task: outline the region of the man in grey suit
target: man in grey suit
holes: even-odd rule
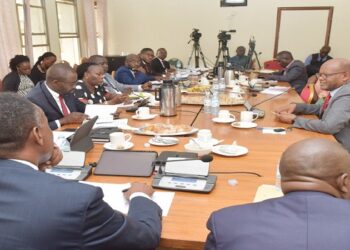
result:
[[[349,249],[350,239],[350,155],[339,143],[324,139],[306,139],[291,145],[283,154],[280,161],[281,185],[284,197],[269,199],[262,202],[225,208],[213,213],[208,221],[207,226],[210,231],[207,240],[205,250],[220,249],[257,250],[264,249],[303,250],[338,250]]]
[[[130,202],[128,215],[124,215],[114,210],[103,201],[103,193],[100,188],[63,179],[40,171],[50,165],[55,165],[61,160],[62,156],[58,148],[53,145],[53,136],[43,111],[29,101],[15,94],[0,93],[0,185],[1,189],[0,198],[1,207],[0,212],[0,248],[16,250],[29,249],[42,250],[81,249],[155,249],[159,244],[161,229],[161,208],[149,198],[153,191],[151,187],[138,183],[133,183],[125,195]]]
[[[330,95],[325,100],[324,105],[318,104],[291,103],[276,110],[277,116],[282,122],[288,123],[292,123],[293,127],[300,128],[321,133],[334,135],[337,140],[350,152],[350,70],[350,61],[345,59],[333,59],[325,62],[321,67],[318,77],[320,81],[320,87],[324,90],[330,91]],[[298,114],[316,114],[321,119],[310,119],[298,116]]]
[[[297,92],[299,94],[301,93],[306,84],[308,79],[306,69],[303,62],[294,59],[290,51],[282,51],[277,54],[277,59],[278,61],[284,69],[284,70],[274,73],[270,75],[261,75],[263,76],[267,79],[269,80],[273,80],[289,82],[290,84]]]

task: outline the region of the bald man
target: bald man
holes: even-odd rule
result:
[[[284,152],[280,161],[281,185],[284,197],[266,200],[262,202],[225,208],[213,213],[208,221],[207,226],[210,231],[207,240],[205,249],[241,249],[258,250],[262,249],[305,250],[338,250],[349,249],[350,243],[350,155],[339,143],[325,139],[307,139],[292,145]]]
[[[56,129],[64,125],[71,124],[80,124],[87,116],[84,114],[85,110],[85,105],[76,98],[73,94],[77,81],[77,74],[68,64],[60,63],[50,67],[46,74],[46,81],[38,83],[28,94],[27,98],[43,110],[47,118],[49,125],[52,130]]]
[[[126,58],[125,62],[125,66],[121,66],[117,71],[114,79],[120,83],[130,85],[141,85],[142,83],[142,88],[145,89],[150,89],[151,87],[150,81],[155,79],[154,78],[154,77],[149,76],[144,73],[140,71],[141,60],[139,56],[135,54],[129,54]]]
[[[322,90],[330,91],[330,95],[325,100],[324,105],[318,104],[292,103],[285,106],[281,107],[276,110],[277,116],[282,122],[293,124],[293,127],[306,129],[307,130],[327,134],[331,134],[350,152],[350,69],[350,61],[346,59],[332,59],[324,63],[321,67],[318,77],[320,82],[320,86]],[[312,114],[317,115],[320,119],[310,119],[299,116],[296,116],[299,114]]]

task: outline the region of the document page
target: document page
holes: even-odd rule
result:
[[[129,202],[125,198],[123,194],[122,190],[126,189],[130,187],[130,183],[122,184],[96,183],[98,182],[80,182],[82,183],[99,187],[103,190],[104,194],[104,201],[110,205],[114,209],[127,215],[129,207]],[[161,207],[162,211],[162,216],[167,216],[173,200],[175,192],[162,192],[156,191],[151,198],[155,202]]]

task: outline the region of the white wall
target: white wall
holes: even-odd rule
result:
[[[348,12],[350,8],[350,1],[344,0],[248,0],[248,7],[220,7],[220,0],[108,0],[109,40],[108,55],[116,55],[122,52],[137,53],[142,47],[150,47],[155,50],[159,47],[166,47],[168,51],[168,58],[177,57],[183,60],[186,64],[191,50],[191,44],[187,44],[192,28],[198,28],[203,35],[200,41],[204,54],[214,62],[217,51],[217,35],[220,30],[236,29],[237,33],[232,34],[232,38],[229,42],[230,55],[235,54],[235,49],[239,44],[248,47],[249,38],[253,35],[256,39],[256,50],[262,53],[260,57],[261,61],[269,60],[273,54],[276,24],[277,8],[282,7],[311,6],[334,6],[334,11],[330,42],[332,49],[331,56],[336,57],[345,57],[350,59],[350,41],[349,30],[350,16]],[[292,51],[296,59],[304,60],[307,55],[302,49],[306,44],[296,44],[300,47],[300,52]],[[323,42],[317,41],[315,46],[307,43],[307,47],[314,48],[313,52],[317,52]],[[308,29],[300,32],[300,36],[314,32]],[[289,41],[295,46],[294,38],[290,36]]]

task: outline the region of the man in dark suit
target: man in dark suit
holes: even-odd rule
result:
[[[0,220],[3,224],[0,228],[0,243],[1,249],[10,249],[14,250],[27,249],[45,250],[78,249],[101,249],[105,250],[114,249],[155,249],[159,244],[161,229],[161,210],[158,205],[148,198],[153,192],[152,188],[143,184],[132,184],[130,189],[124,194],[130,202],[128,215],[124,215],[114,210],[103,201],[103,193],[100,188],[67,180],[39,171],[50,165],[55,165],[61,160],[62,156],[58,148],[54,146],[52,134],[43,111],[27,100],[14,94],[6,93],[0,93],[1,120],[0,127],[0,184],[1,188],[0,201]]]
[[[324,139],[307,139],[291,145],[283,154],[279,166],[281,177],[281,185],[284,197],[266,200],[262,202],[225,208],[215,212],[211,216],[207,225],[210,232],[207,238],[206,249],[243,249],[256,250],[260,249],[307,250],[339,250],[348,249],[350,244],[350,155],[339,143]]]
[[[298,60],[294,60],[292,55],[291,52],[287,51],[282,51],[278,53],[277,58],[278,61],[284,69],[271,75],[264,75],[265,78],[269,80],[273,80],[289,82],[292,87],[300,94],[305,86],[307,82],[308,79],[305,66],[304,66],[303,62],[302,62]]]
[[[157,57],[154,58],[151,62],[152,71],[157,75],[161,75],[172,72],[175,72],[175,69],[171,69],[170,66],[169,62],[164,59],[167,57],[167,52],[165,48],[159,48],[156,53]]]
[[[321,67],[318,77],[320,82],[320,86],[322,90],[330,91],[323,104],[292,103],[281,107],[276,110],[276,115],[282,122],[291,124],[295,127],[326,134],[332,134],[350,153],[350,68],[350,61],[345,59],[331,59],[324,63]],[[298,116],[300,114],[312,114],[317,115],[320,119],[311,119]]]
[[[319,72],[320,68],[324,62],[328,61],[328,60],[332,59],[332,57],[328,55],[331,50],[331,47],[326,45],[321,48],[319,53],[312,54],[307,57],[305,61],[306,70],[309,77]]]
[[[48,120],[51,129],[55,129],[67,124],[80,123],[87,117],[84,113],[85,111],[85,105],[74,96],[72,92],[75,88],[77,80],[77,73],[68,65],[60,63],[52,66],[48,69],[45,82],[40,82],[28,93],[27,98],[41,108],[44,112]]]

